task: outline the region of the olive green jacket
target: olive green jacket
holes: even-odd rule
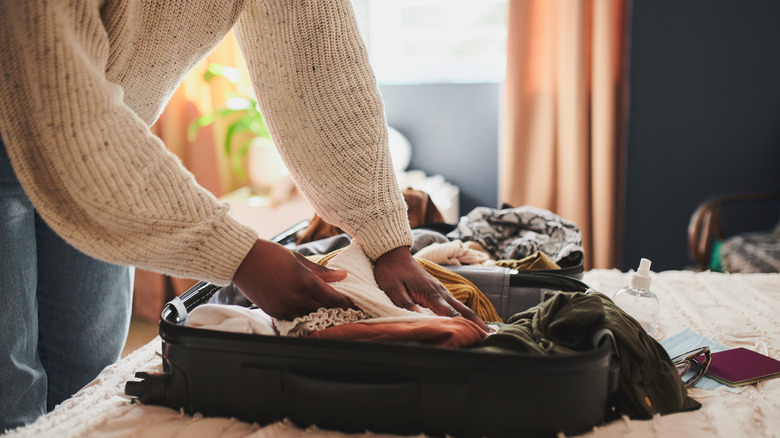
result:
[[[571,354],[592,349],[594,335],[605,327],[613,333],[617,346],[620,364],[619,389],[612,397],[611,404],[615,414],[628,416],[635,419],[648,419],[657,414],[664,414],[699,409],[701,404],[687,395],[687,391],[675,367],[663,347],[643,330],[639,323],[623,311],[606,296],[598,292],[584,293],[554,292],[546,294],[544,302],[524,312],[513,315],[506,323],[500,325],[499,332],[487,337],[475,348],[490,351],[526,353],[549,355]]]

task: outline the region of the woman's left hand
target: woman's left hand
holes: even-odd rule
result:
[[[427,272],[413,259],[409,246],[403,246],[389,251],[378,258],[375,263],[374,275],[379,286],[387,295],[396,306],[414,311],[419,311],[418,305],[424,306],[440,316],[462,316],[474,322],[483,329],[487,330],[486,324],[468,307],[456,299],[433,277]]]

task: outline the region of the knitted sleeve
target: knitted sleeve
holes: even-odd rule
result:
[[[363,245],[368,256],[373,260],[389,250],[412,242],[405,204],[396,180],[387,145],[387,129],[383,105],[355,20],[349,0],[326,0],[280,1],[250,0],[236,26],[236,35],[253,79],[257,96],[275,142],[292,175],[317,212],[324,220],[341,228]]]
[[[4,58],[0,92],[0,131],[18,178],[32,203],[45,221],[70,244],[89,255],[114,263],[135,265],[146,269],[223,284],[230,283],[237,268],[257,238],[256,232],[227,217],[228,208],[199,186],[175,156],[167,152],[161,141],[150,133],[146,124],[124,104],[122,87],[108,81],[105,75],[109,51],[108,37],[100,18],[97,2],[85,1],[1,2],[0,49]]]

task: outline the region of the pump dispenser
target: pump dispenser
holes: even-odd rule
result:
[[[628,286],[617,291],[613,297],[613,301],[623,310],[640,323],[647,333],[651,333],[655,330],[659,314],[660,304],[656,295],[650,291],[651,280],[650,271],[651,261],[643,257],[636,272],[632,275]]]

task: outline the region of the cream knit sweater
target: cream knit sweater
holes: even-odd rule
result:
[[[257,238],[256,232],[227,216],[228,207],[197,184],[192,176],[149,129],[186,73],[234,28],[271,133],[298,185],[322,217],[352,235],[372,259],[395,247],[412,244],[405,204],[397,185],[389,156],[383,106],[354,19],[349,0],[4,0],[0,1],[0,51],[4,63],[0,83],[0,131],[14,169],[28,197],[46,222],[73,246],[99,259],[226,285]]]

